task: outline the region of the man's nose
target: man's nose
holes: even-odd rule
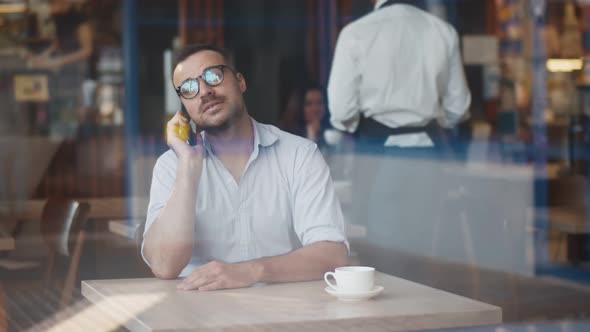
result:
[[[200,95],[201,99],[208,98],[212,95],[214,94],[214,92],[213,88],[203,82],[201,82],[200,91]]]

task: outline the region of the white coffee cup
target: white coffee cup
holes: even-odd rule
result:
[[[357,266],[347,266],[345,267],[340,267],[335,269],[335,272],[328,272],[324,274],[324,280],[331,288],[337,291],[348,292],[364,292],[373,290],[374,286],[374,280],[375,270],[373,267]],[[336,280],[336,284],[331,283],[329,279],[327,279],[331,276]]]

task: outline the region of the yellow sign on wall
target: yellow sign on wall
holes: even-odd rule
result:
[[[14,97],[17,102],[47,102],[49,99],[48,76],[44,74],[18,74],[14,76],[13,84],[14,82]]]

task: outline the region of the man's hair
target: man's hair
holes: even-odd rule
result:
[[[204,51],[212,51],[222,55],[227,65],[229,65],[229,58],[226,50],[211,44],[192,44],[183,47],[175,51],[171,71],[171,77],[173,77],[174,71],[178,64],[182,62],[192,55]]]

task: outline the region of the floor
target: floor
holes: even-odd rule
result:
[[[500,272],[471,268],[467,266],[442,262],[412,255],[391,249],[385,249],[360,241],[352,241],[351,246],[358,255],[357,259],[360,264],[372,266],[383,272],[484,302],[499,306],[503,309],[503,322],[508,323],[572,319],[577,320],[590,318],[590,287],[556,278],[548,277],[522,277]]]

